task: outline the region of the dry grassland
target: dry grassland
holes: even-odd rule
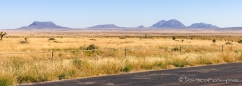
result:
[[[113,74],[128,72],[133,72],[147,70],[165,69],[177,67],[184,67],[231,62],[242,61],[242,56],[241,52],[242,48],[242,44],[238,44],[238,40],[242,40],[242,37],[230,35],[230,36],[222,35],[188,35],[190,36],[182,35],[175,35],[176,39],[174,41],[171,35],[175,33],[171,33],[168,35],[159,36],[156,34],[162,35],[162,33],[148,34],[145,39],[145,33],[134,33],[126,34],[122,33],[116,34],[109,32],[104,33],[98,32],[89,34],[84,36],[84,33],[72,32],[68,33],[61,32],[57,33],[39,32],[30,33],[32,32],[18,33],[9,32],[7,37],[0,41],[0,84],[18,84],[34,82],[41,82],[45,81],[66,79],[75,78]],[[97,49],[91,50],[87,48],[93,43]],[[25,43],[21,44],[20,41],[24,41],[24,38],[29,38],[26,40],[30,43]],[[216,39],[216,43],[212,43],[212,39]],[[52,37],[56,40],[47,40]],[[232,44],[224,44],[227,42]],[[222,52],[222,45],[224,46]],[[53,57],[51,56],[53,51]]]

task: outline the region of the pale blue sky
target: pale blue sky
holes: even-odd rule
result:
[[[242,26],[242,0],[0,0],[0,29],[11,29],[29,25],[34,21],[51,21],[57,24],[57,25],[74,28],[83,28],[101,24],[114,24],[118,26],[127,27],[135,27],[141,25],[143,25],[147,27],[161,20],[177,19],[187,26],[191,25],[193,23],[197,23],[201,22],[214,24],[220,27],[235,27]]]

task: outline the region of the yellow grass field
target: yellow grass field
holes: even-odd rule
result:
[[[135,34],[135,33],[126,34],[122,33],[118,34],[111,33],[107,35],[108,33],[95,32],[82,34],[77,32],[61,33],[55,33],[37,32],[33,33],[29,32],[24,33],[16,32],[9,32],[7,36],[0,42],[0,84],[17,84],[48,81],[94,76],[123,73],[126,72],[134,72],[148,70],[166,69],[178,67],[186,67],[222,63],[242,61],[242,56],[241,52],[242,48],[242,44],[238,43],[239,40],[242,40],[242,36],[226,35],[181,35],[183,34],[177,35],[167,34],[165,35],[161,33],[153,34],[139,33]],[[217,41],[215,43],[211,42],[213,38]],[[24,41],[29,43],[22,43],[19,41]],[[56,40],[49,40],[49,38],[53,38]],[[173,35],[176,39],[172,40]],[[90,46],[95,47],[91,50]]]

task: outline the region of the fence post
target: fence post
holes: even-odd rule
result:
[[[53,49],[51,53],[52,55],[52,64],[54,64],[54,54]]]
[[[180,47],[180,55],[181,53],[181,45]]]
[[[125,56],[125,60],[126,59],[126,55],[127,49],[125,48],[124,52]]]
[[[223,51],[223,44],[222,46],[222,53]]]
[[[53,50],[51,54],[52,55],[52,59],[53,61],[54,52],[53,54]]]

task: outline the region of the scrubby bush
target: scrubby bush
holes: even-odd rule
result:
[[[119,39],[126,39],[126,37],[122,36],[123,37],[119,37]]]
[[[9,86],[10,84],[10,83],[7,79],[3,78],[1,78],[0,81],[0,86]]]
[[[83,61],[81,60],[76,59],[72,61],[73,65],[77,67],[79,69],[82,67],[83,63]]]
[[[24,41],[20,41],[19,43],[24,44],[29,43],[28,40],[28,38],[24,38]]]
[[[174,36],[171,38],[174,40],[177,38]]]
[[[59,79],[60,80],[66,79],[70,78],[75,77],[76,73],[76,71],[74,70],[68,70],[62,73],[57,76]]]
[[[87,50],[91,50],[98,49],[98,46],[97,46],[93,44],[89,45],[86,49]]]
[[[175,61],[171,64],[174,65],[176,67],[183,67],[189,64],[185,61],[183,61],[177,60],[179,61]]]
[[[237,49],[233,52],[237,53],[242,52],[238,49]]]
[[[173,49],[172,47],[172,51],[178,51],[180,49],[178,47],[174,47]]]
[[[232,45],[232,43],[231,42],[227,42],[224,44],[228,45]]]
[[[59,75],[58,76],[59,80],[61,80],[66,79],[66,75],[67,74],[63,73]]]
[[[27,42],[28,40],[28,38],[23,39]]]
[[[192,50],[188,49],[184,51],[187,53],[190,53],[191,51]]]
[[[81,50],[85,50],[87,48],[84,46],[80,46],[79,49]]]
[[[162,62],[156,62],[155,61],[154,66],[158,66],[161,67],[162,66]]]
[[[130,66],[126,66],[120,70],[123,72],[128,72],[132,70],[132,67]]]
[[[55,38],[52,38],[52,37],[47,40],[55,40]]]
[[[216,43],[216,39],[213,39],[212,42],[215,43]]]
[[[174,67],[183,67],[189,64],[188,63],[186,60],[188,57],[184,58],[186,59],[177,59],[177,58],[172,60],[174,61],[169,64],[176,66]]]
[[[58,43],[63,43],[58,41],[53,41],[53,42]]]
[[[25,44],[30,42],[25,41],[21,41],[18,43]]]
[[[88,39],[91,40],[96,41],[96,39]]]
[[[29,75],[21,75],[23,76],[19,76],[18,75],[17,80],[19,84],[33,82],[37,82],[37,80],[33,77]]]
[[[238,43],[242,43],[242,40],[239,40]]]

